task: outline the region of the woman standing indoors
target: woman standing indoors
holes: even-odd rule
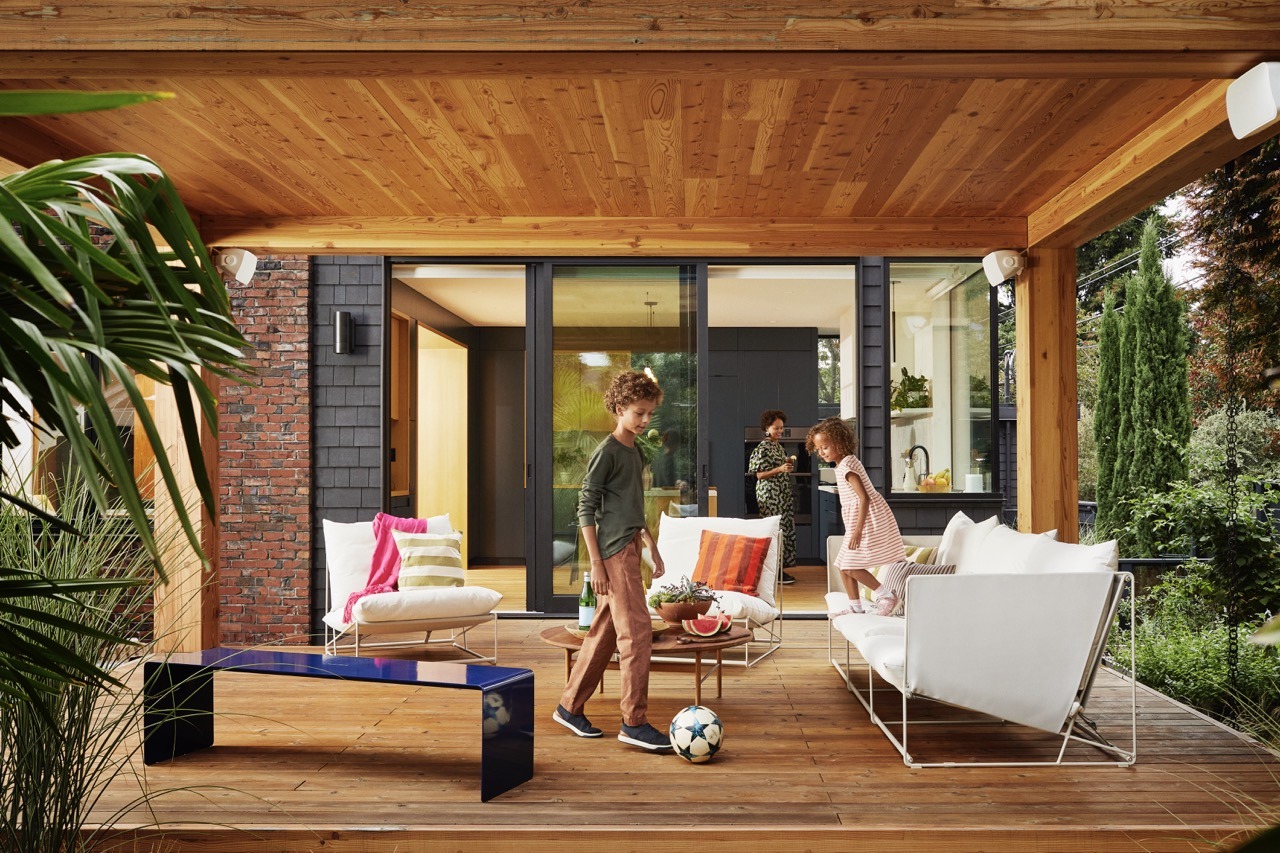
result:
[[[748,471],[756,477],[756,495],[761,517],[776,515],[781,517],[780,526],[782,537],[782,565],[784,569],[796,566],[796,538],[793,499],[793,482],[794,460],[786,455],[780,442],[785,429],[786,414],[779,410],[768,410],[762,413],[760,423],[766,437],[754,450],[749,461]],[[795,578],[783,570],[781,584],[795,583]]]

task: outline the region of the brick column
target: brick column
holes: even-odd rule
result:
[[[306,643],[310,641],[311,466],[310,259],[306,256],[267,256],[259,260],[256,274],[248,286],[229,281],[232,309],[241,330],[253,348],[247,360],[256,370],[248,387],[224,381],[221,386],[220,425],[220,642],[233,645],[275,642]]]

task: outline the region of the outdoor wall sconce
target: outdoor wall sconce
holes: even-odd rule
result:
[[[334,353],[341,355],[353,353],[353,337],[354,325],[351,311],[337,309],[334,313]]]
[[[1280,116],[1280,62],[1264,62],[1255,66],[1228,85],[1226,96],[1226,107],[1231,130],[1236,139],[1244,139],[1275,123]]]
[[[992,288],[998,286],[1008,279],[1014,277],[1023,271],[1025,267],[1025,260],[1017,250],[996,250],[984,256],[983,261],[984,272]]]
[[[231,248],[218,251],[214,258],[217,268],[223,275],[232,277],[242,284],[248,284],[256,271],[257,257],[245,249]]]

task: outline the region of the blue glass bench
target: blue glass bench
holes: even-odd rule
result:
[[[214,706],[213,673],[220,670],[481,691],[478,721],[481,732],[481,801],[486,801],[532,778],[534,739],[534,676],[531,670],[498,666],[423,662],[396,659],[344,657],[287,651],[216,648],[173,655],[144,663],[144,763],[149,765],[212,746],[214,739]]]

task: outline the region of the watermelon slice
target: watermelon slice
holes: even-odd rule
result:
[[[682,620],[682,626],[686,633],[696,636],[709,637],[729,629],[732,619],[727,614],[718,614],[694,619]]]

